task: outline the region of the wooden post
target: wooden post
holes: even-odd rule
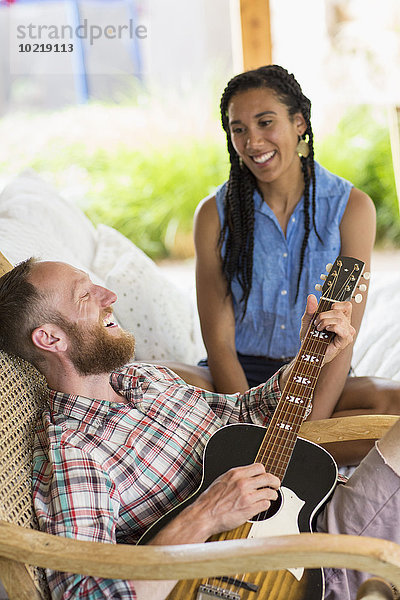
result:
[[[272,47],[271,38],[270,15],[269,0],[240,0],[241,29],[242,33],[243,68],[246,70],[254,69],[272,62]]]
[[[13,266],[4,255],[0,252],[0,277],[10,270],[12,270]]]

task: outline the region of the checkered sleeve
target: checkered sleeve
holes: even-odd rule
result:
[[[61,443],[45,449],[36,446],[34,457],[33,487],[33,496],[35,508],[41,530],[49,533],[82,540],[116,543],[115,531],[119,504],[117,491],[107,475],[99,464],[79,448],[64,445]],[[114,599],[136,600],[133,582],[90,577],[47,570],[47,576],[53,599],[83,600]]]
[[[248,422],[265,426],[268,424],[281,396],[281,391],[279,385],[280,370],[266,382],[241,394],[220,394],[204,391],[202,395],[213,410],[220,418],[223,424],[228,424],[238,422]]]

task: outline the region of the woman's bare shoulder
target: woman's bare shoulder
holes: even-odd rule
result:
[[[367,232],[368,231],[375,236],[376,218],[376,212],[374,203],[366,193],[357,188],[352,188],[348,201],[340,226],[342,234],[347,230],[349,234],[354,227],[357,230],[360,226]]]
[[[195,236],[197,231],[206,229],[216,231],[220,229],[220,224],[215,194],[205,197],[199,204],[196,209],[194,217],[194,226]]]
[[[195,219],[199,218],[215,217],[218,213],[216,201],[216,194],[210,194],[210,195],[202,199],[199,203],[196,209],[195,214]]]
[[[365,212],[371,214],[375,214],[375,206],[370,196],[361,190],[357,188],[353,187],[350,193],[348,203],[348,208],[351,210],[356,212],[359,211]]]

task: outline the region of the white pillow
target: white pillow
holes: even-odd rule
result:
[[[400,273],[386,272],[377,272],[372,274],[366,309],[364,315],[359,334],[356,341],[353,354],[352,365],[357,376],[370,375],[400,380],[400,322],[398,317],[400,313]]]
[[[89,269],[93,259],[96,245],[96,229],[80,209],[64,199],[48,184],[41,179],[34,171],[30,170],[23,173],[8,184],[0,195],[0,243],[2,252],[14,263],[24,259],[33,254],[38,255],[45,259],[62,260],[78,266],[82,266]]]
[[[93,261],[91,266],[94,271],[103,277],[107,275],[115,265],[119,258],[126,252],[137,252],[140,258],[144,257],[149,258],[143,252],[139,250],[135,244],[118,231],[106,225],[100,224],[97,227],[97,245]]]
[[[196,325],[197,312],[191,297],[171,281],[151,259],[120,233],[102,224],[98,229],[98,245],[95,259],[92,265],[93,270],[104,278],[106,286],[117,294],[118,299],[115,305],[115,315],[123,327],[134,334],[136,338],[136,359],[141,360],[174,360],[187,363],[195,363],[203,354],[202,345]]]

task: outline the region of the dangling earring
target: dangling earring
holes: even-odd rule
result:
[[[299,140],[296,149],[297,154],[301,157],[307,158],[308,157],[310,153],[309,140],[309,136],[307,135],[304,139],[299,136]]]
[[[242,170],[243,170],[243,160],[240,156],[239,158],[239,165]]]

